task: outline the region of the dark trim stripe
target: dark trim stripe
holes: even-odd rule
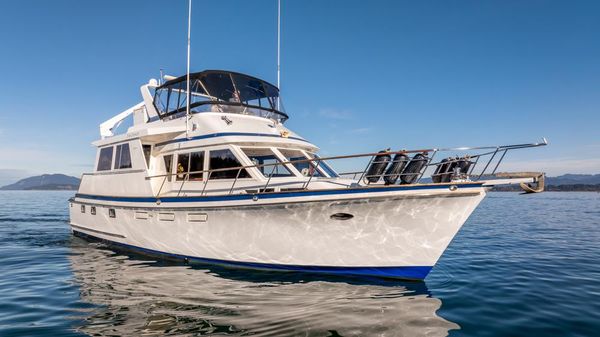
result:
[[[234,201],[247,200],[251,200],[255,197],[262,199],[268,199],[287,198],[311,196],[342,195],[381,192],[438,189],[448,189],[449,185],[414,185],[412,186],[378,187],[366,188],[355,188],[324,190],[313,190],[289,192],[278,192],[255,194],[236,194],[230,195],[196,196],[168,197],[159,198],[151,197],[145,197],[107,196],[83,194],[78,193],[74,196],[77,198],[108,201],[127,202],[150,202],[155,203],[159,200],[161,203],[188,202]],[[458,188],[478,188],[482,186],[482,183],[470,183],[466,184],[455,184]]]
[[[306,204],[323,203],[335,203],[335,205],[347,205],[360,204],[364,202],[402,201],[412,199],[455,198],[473,197],[481,194],[481,192],[461,192],[459,193],[450,192],[431,195],[412,195],[388,197],[384,196],[377,196],[366,198],[359,197],[336,200],[319,200],[291,201],[281,200],[283,201],[264,204],[228,205],[218,206],[203,206],[202,211],[221,211],[244,210],[261,209],[259,210],[286,208],[301,207]],[[126,206],[110,204],[110,205],[100,203],[93,201],[77,201],[70,199],[69,201],[77,204],[101,207],[107,207],[119,209],[125,209],[149,211],[164,210],[184,211],[189,210],[199,210],[198,206],[168,207],[154,205],[132,206]]]
[[[121,238],[125,238],[125,236],[120,234],[111,233],[94,229],[89,228],[82,226],[72,224],[70,225],[74,228],[78,228],[78,229],[92,232],[105,235]]]
[[[231,136],[244,136],[267,137],[272,137],[286,139],[291,139],[305,142],[311,144],[307,140],[297,137],[290,137],[284,138],[280,135],[257,133],[232,132],[227,133],[217,133],[197,136],[189,138],[183,138],[175,139],[159,143],[154,146],[162,146],[170,144],[190,141],[211,138]]]
[[[355,267],[321,266],[291,265],[233,261],[198,257],[169,253],[154,250],[108,240],[77,231],[73,231],[74,235],[78,236],[91,241],[100,241],[116,247],[138,252],[147,255],[163,258],[218,265],[228,267],[251,269],[283,271],[344,275],[355,275],[418,280],[423,280],[428,274],[432,268],[431,266],[359,266]]]

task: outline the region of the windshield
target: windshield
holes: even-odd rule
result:
[[[264,81],[250,76],[237,73],[221,71],[207,71],[198,73],[190,74],[190,113],[213,112],[238,113],[258,116],[283,122],[289,117],[285,113],[276,87]],[[156,89],[154,97],[154,104],[162,118],[171,116],[175,118],[186,113],[187,105],[187,77],[183,76],[166,83]]]
[[[319,161],[315,161],[315,165],[318,162],[319,164],[319,168],[323,170],[332,178],[339,177],[339,175],[331,168],[327,162],[323,160],[319,160]],[[309,154],[314,158],[320,159],[320,157],[316,154],[311,154],[313,153]]]
[[[246,154],[253,164],[258,166],[258,170],[266,177],[286,177],[293,176],[292,172],[284,165],[281,162],[277,157],[270,149],[264,148],[243,148],[242,151]]]
[[[302,152],[297,150],[279,149],[281,153],[286,159],[286,161],[292,162],[292,165],[304,176],[325,177],[319,169],[315,169],[315,164],[306,160],[309,159]],[[295,161],[300,161],[298,162],[293,162]]]

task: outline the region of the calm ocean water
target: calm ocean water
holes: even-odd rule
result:
[[[151,336],[174,335],[367,336],[573,336],[600,336],[600,193],[545,193],[537,195],[519,195],[515,193],[491,193],[470,218],[425,282],[403,282],[356,278],[340,278],[292,274],[238,271],[209,266],[188,266],[150,261],[143,257],[115,252],[99,244],[91,244],[71,236],[68,226],[67,200],[72,192],[0,192],[0,336]]]

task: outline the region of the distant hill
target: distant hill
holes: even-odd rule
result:
[[[593,185],[600,184],[600,174],[590,175],[592,174],[567,174],[556,177],[546,177],[546,185],[576,185],[580,184],[589,185]]]
[[[45,175],[36,176],[23,179],[13,184],[0,187],[0,190],[77,190],[81,180],[75,177],[59,174],[43,174]]]
[[[592,174],[566,174],[556,177],[546,177],[545,184],[545,191],[600,191],[600,174],[590,175]],[[494,187],[494,191],[519,191],[522,189],[517,185],[507,185],[505,186],[498,186]]]

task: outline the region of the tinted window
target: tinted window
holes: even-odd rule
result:
[[[170,181],[171,181],[172,175],[171,177],[172,169],[172,155],[167,155],[163,157],[164,161],[165,168],[167,176],[167,180]]]
[[[177,180],[182,180],[187,179],[187,174],[185,173],[189,172],[189,154],[185,153],[187,154],[178,154],[177,159]]]
[[[113,153],[113,147],[111,147],[101,148],[97,167],[97,171],[101,171],[110,170],[111,168]]]
[[[144,156],[146,160],[147,168],[149,168],[149,163],[151,154],[151,150],[152,146],[150,145],[142,145],[143,149]]]
[[[226,149],[224,150],[220,150],[210,151],[209,169],[213,170],[215,169],[232,168],[242,166],[241,164],[230,150]],[[210,179],[235,179],[236,177],[241,178],[246,178],[250,177],[248,173],[245,169],[240,170],[236,169],[231,170],[211,172]]]
[[[204,151],[200,151],[198,152],[188,153],[184,153],[178,154],[177,169],[177,180],[182,180],[186,179],[193,180],[203,180],[203,173],[198,171],[204,171]],[[192,173],[188,175],[189,172],[195,172],[197,173]]]
[[[128,143],[124,143],[126,144],[117,145],[114,168],[117,169],[121,169],[130,168],[132,167],[131,162],[131,158],[130,154],[129,145]]]
[[[190,163],[190,167],[189,172],[194,172],[203,171],[204,169],[204,151],[199,151],[201,152],[195,152],[191,153]],[[190,176],[190,180],[202,180],[203,178],[203,172],[198,172],[200,173],[191,173]]]
[[[296,162],[291,164],[303,175],[306,176],[323,177],[323,175],[320,171],[315,169],[315,165],[308,161],[303,161],[308,159],[302,152],[295,150],[290,150],[280,149],[280,151],[286,159],[286,160],[291,162],[296,161],[300,161],[302,162]]]
[[[258,168],[265,177],[283,177],[292,176],[293,174],[289,171],[285,165],[281,164],[281,162],[270,149],[243,149],[244,153],[247,155],[254,165],[267,165],[265,166],[259,166]]]

